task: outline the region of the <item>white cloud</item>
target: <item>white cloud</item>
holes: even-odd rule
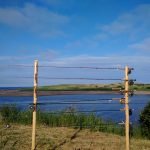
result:
[[[39,57],[39,66],[49,65],[50,66],[73,66],[100,67],[123,67],[126,65],[135,69],[130,77],[130,78],[137,79],[137,82],[150,82],[149,76],[150,74],[148,69],[150,64],[150,57],[148,56],[117,56],[101,57],[97,56],[79,55],[81,56],[67,57],[55,57],[52,59],[40,59]],[[82,77],[97,78],[116,78],[123,79],[124,77],[124,72],[119,70],[101,70],[79,69],[65,69],[45,67],[40,67],[39,70],[39,76],[46,77],[74,77],[78,78]],[[33,68],[34,67],[12,67],[8,67],[5,62],[6,67],[1,64],[0,67],[2,71],[0,75],[0,86],[32,86]],[[103,81],[93,81],[69,80],[44,80],[41,78],[39,78],[39,85],[59,84],[68,83],[100,83]],[[33,61],[30,60],[30,58],[24,58],[23,62],[21,59],[16,62],[10,63],[13,64],[22,64],[33,65]],[[7,60],[12,58],[8,56],[4,58]],[[31,77],[31,79],[25,79],[22,77]],[[2,55],[0,58],[0,62],[2,62]],[[17,79],[16,77],[21,77]],[[105,83],[109,83],[107,82],[102,82]]]
[[[15,56],[0,56],[0,66],[5,66],[6,63],[6,67],[8,65],[20,64],[24,64],[31,65],[35,62],[33,61],[37,59],[43,62],[48,61],[50,62],[58,58],[59,54],[59,52],[58,54],[55,50],[51,49],[46,49],[48,50],[42,50],[44,51],[34,55],[27,55],[23,54],[25,55]]]
[[[129,48],[136,50],[145,51],[146,52],[150,52],[150,38],[147,38],[142,41],[138,43],[136,43],[129,45]]]
[[[72,66],[70,65],[77,66],[93,66],[98,67],[98,66],[102,67],[102,65],[107,66],[121,66],[130,65],[128,66],[137,65],[135,66],[146,64],[150,64],[150,56],[119,56],[121,55],[115,56],[95,56],[83,55],[68,57],[61,57],[56,53],[52,50],[48,50],[48,51],[39,54],[39,55],[21,56],[0,56],[1,65],[3,65],[2,61],[3,63],[4,61],[7,66],[6,62],[6,60],[8,64],[9,60],[12,62],[14,60],[15,60],[13,64],[16,63],[24,62],[25,65],[28,61],[28,65],[29,64],[35,60],[33,59],[38,59],[41,65],[59,65]]]
[[[46,61],[42,62],[41,60],[41,64],[54,65],[75,66],[91,66],[100,67],[104,66],[115,67],[120,66],[124,67],[124,66],[128,65],[132,67],[136,66],[143,66],[143,68],[146,64],[150,64],[150,57],[148,56],[118,56],[103,56],[105,57],[97,56],[79,55],[80,56],[66,57],[62,58],[58,57],[59,58],[54,59],[50,62],[51,61]]]
[[[91,50],[92,48],[92,50],[98,47],[99,43],[98,44],[97,40],[100,40],[101,37],[100,36],[96,37],[95,36],[93,37],[87,37],[77,40],[71,41],[73,42],[69,42],[63,47],[68,50],[69,48],[69,50],[73,50],[75,49],[78,50],[76,49],[80,50],[79,49],[83,51],[86,50]]]
[[[150,20],[147,18],[150,18],[150,4],[142,4],[144,5],[139,5],[138,7],[131,11],[127,13],[125,13],[121,15],[115,20],[112,23],[98,27],[102,30],[100,31],[102,31],[106,33],[116,35],[116,34],[129,33],[135,33],[144,31],[148,29],[149,29],[150,24]]]
[[[125,47],[131,48],[127,46],[129,43],[137,41],[140,41],[148,37],[150,37],[149,27],[150,27],[150,17],[150,4],[142,4],[144,5],[140,5],[134,9],[121,15],[112,22],[109,23],[109,24],[97,26],[98,30],[96,34],[90,35],[90,37],[87,36],[77,40],[75,40],[66,44],[65,49],[69,49],[74,50],[74,49],[83,50],[92,50],[96,49],[100,51],[103,47],[103,45],[106,46],[107,44],[111,46],[115,47],[114,44],[115,46],[117,42],[121,42],[117,45],[118,48],[121,44],[121,48],[123,45],[125,50],[127,48]],[[148,42],[147,42],[145,46],[141,47],[144,49],[148,48]],[[134,47],[136,46],[138,45],[134,45]],[[112,49],[110,46],[110,50]]]
[[[61,27],[67,23],[68,23],[69,19],[68,17],[51,11],[46,8],[37,6],[32,4],[26,3],[23,8],[14,8],[8,7],[4,8],[0,8],[0,22],[9,26],[23,29],[27,31],[33,32],[45,35],[46,36],[50,36],[64,34],[62,30],[61,31]]]

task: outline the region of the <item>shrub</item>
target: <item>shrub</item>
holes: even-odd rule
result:
[[[139,120],[141,128],[141,131],[143,136],[148,138],[149,140],[150,138],[150,101],[145,107],[143,111],[141,112],[140,116],[140,120]]]
[[[5,107],[5,104],[2,108],[1,106],[0,112],[2,119],[2,120],[4,123],[17,122],[18,116],[20,112],[20,111],[15,105],[11,105],[7,106],[7,104]]]

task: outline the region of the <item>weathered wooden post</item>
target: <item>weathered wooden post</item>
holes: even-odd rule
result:
[[[128,73],[129,75],[129,69],[127,65],[125,68],[125,82],[124,80],[125,84],[125,132],[126,146],[126,150],[127,150],[131,149],[129,147],[129,78]]]
[[[33,113],[32,128],[32,150],[35,150],[36,138],[36,118],[37,104],[37,94],[38,80],[38,60],[35,60],[34,65],[34,82],[33,97]]]

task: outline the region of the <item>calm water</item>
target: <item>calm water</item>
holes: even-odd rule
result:
[[[100,116],[107,120],[108,119],[110,119],[117,122],[120,122],[124,120],[124,112],[116,111],[109,111],[112,110],[118,110],[125,107],[122,105],[116,100],[111,101],[107,100],[100,100],[102,99],[106,99],[117,98],[121,97],[120,95],[112,94],[99,94],[97,95],[66,95],[46,96],[42,96],[38,97],[38,102],[44,103],[49,102],[69,102],[78,101],[83,102],[93,100],[92,104],[52,104],[42,105],[38,105],[38,108],[42,110],[43,111],[54,111],[54,110],[58,111],[63,110],[69,107],[72,107],[79,111],[84,111],[103,110],[110,110],[108,111],[101,111],[96,113],[96,115]],[[130,118],[131,121],[135,123],[137,123],[139,118],[139,115],[141,111],[144,107],[150,100],[150,95],[134,95],[134,96],[130,98],[130,108],[134,109],[133,112],[132,116]],[[31,97],[8,97],[4,96],[6,97],[0,97],[0,105],[7,104],[15,104],[21,109],[29,109],[29,103],[32,103],[33,98]],[[94,102],[96,103],[97,102],[102,104],[94,104]],[[106,103],[108,104],[103,104]]]

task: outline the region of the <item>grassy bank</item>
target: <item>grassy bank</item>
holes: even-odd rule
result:
[[[43,125],[49,127],[67,127],[85,129],[89,129],[93,131],[98,131],[102,132],[111,133],[123,136],[124,134],[124,126],[122,126],[112,122],[113,121],[105,121],[98,117],[93,113],[87,113],[89,114],[81,113],[76,113],[75,110],[69,109],[71,110],[65,110],[59,113],[51,112],[42,112],[39,110],[38,109],[37,116],[37,125]],[[0,110],[0,119],[1,124],[6,125],[6,124],[31,125],[32,123],[32,110],[28,110],[24,111],[19,110],[16,106],[2,106]],[[143,138],[141,132],[140,127],[133,127],[130,133],[130,136],[132,136],[136,138]]]
[[[77,129],[73,128],[63,127],[57,127],[37,126],[36,145],[36,150],[60,150],[58,149],[65,150],[96,150],[124,150],[125,148],[125,137],[108,133],[100,132],[96,131],[94,132],[87,129],[80,130],[73,138],[72,135],[77,132]],[[0,149],[5,150],[27,150],[31,149],[31,135],[32,129],[30,125],[13,125],[9,128],[5,129],[0,126],[1,130],[0,131]],[[150,148],[150,141],[141,139],[136,139],[132,138],[130,141],[130,149],[133,150],[149,150]]]
[[[37,124],[40,125],[45,125],[51,127],[70,127],[83,129],[84,128],[88,128],[92,130],[113,133],[121,135],[124,135],[123,128],[124,127],[117,127],[117,125],[112,122],[106,122],[99,118],[94,115],[94,113],[87,114],[83,113],[76,113],[75,110],[69,110],[65,111],[65,110],[59,113],[51,112],[42,112],[38,110],[37,113]],[[32,110],[22,111],[21,111],[14,106],[4,106],[0,108],[1,123],[6,124],[16,124],[31,125],[32,123]]]
[[[61,85],[56,85],[44,86],[38,87],[38,90],[41,91],[93,91],[91,90],[99,91],[97,90],[106,91],[112,91],[112,88],[104,85],[90,84],[63,84]],[[24,91],[30,91],[34,89],[32,88],[27,88],[25,89],[20,89]]]
[[[114,91],[112,90],[122,88],[125,86],[121,83],[116,83],[112,84],[68,84],[56,85],[44,86],[38,87],[38,90],[41,91]],[[150,84],[134,84],[132,87],[132,89],[139,91],[150,91]],[[26,91],[31,91],[34,89],[32,88],[27,88],[25,89],[21,89],[19,90]]]
[[[105,121],[98,117],[94,114],[86,114],[76,113],[74,109],[67,109],[59,113],[54,113],[42,112],[38,110],[37,115],[36,145],[36,149],[39,150],[43,149],[48,150],[60,149],[65,150],[80,149],[103,150],[111,150],[109,149],[116,150],[125,149],[124,127],[116,124],[110,121]],[[31,137],[32,127],[31,129],[32,121],[32,110],[27,110],[23,111],[19,110],[16,106],[4,106],[0,108],[0,149],[19,150],[17,149],[27,150],[31,148]],[[130,138],[131,136],[130,145],[131,150],[150,150],[150,141],[145,139],[142,135],[139,127],[133,127],[132,132],[130,132]]]
[[[75,134],[78,130],[74,128],[62,127],[55,127],[37,126],[36,145],[36,149],[39,150],[43,149],[46,150],[51,150],[55,149],[68,150],[76,149],[77,150],[81,149],[82,150],[86,149],[93,150],[116,150],[125,149],[125,137],[108,133],[100,132],[96,131],[92,132],[88,129],[84,129],[79,131],[76,135]],[[31,133],[32,129],[31,126],[27,125],[12,125],[11,128],[3,129],[0,125],[1,130],[0,131],[0,149],[7,150],[16,150],[20,149],[23,150],[27,150],[31,149]],[[150,141],[147,140],[137,139],[132,138],[130,142],[130,146],[131,150],[149,150],[150,148]],[[74,134],[75,136],[73,137]]]

